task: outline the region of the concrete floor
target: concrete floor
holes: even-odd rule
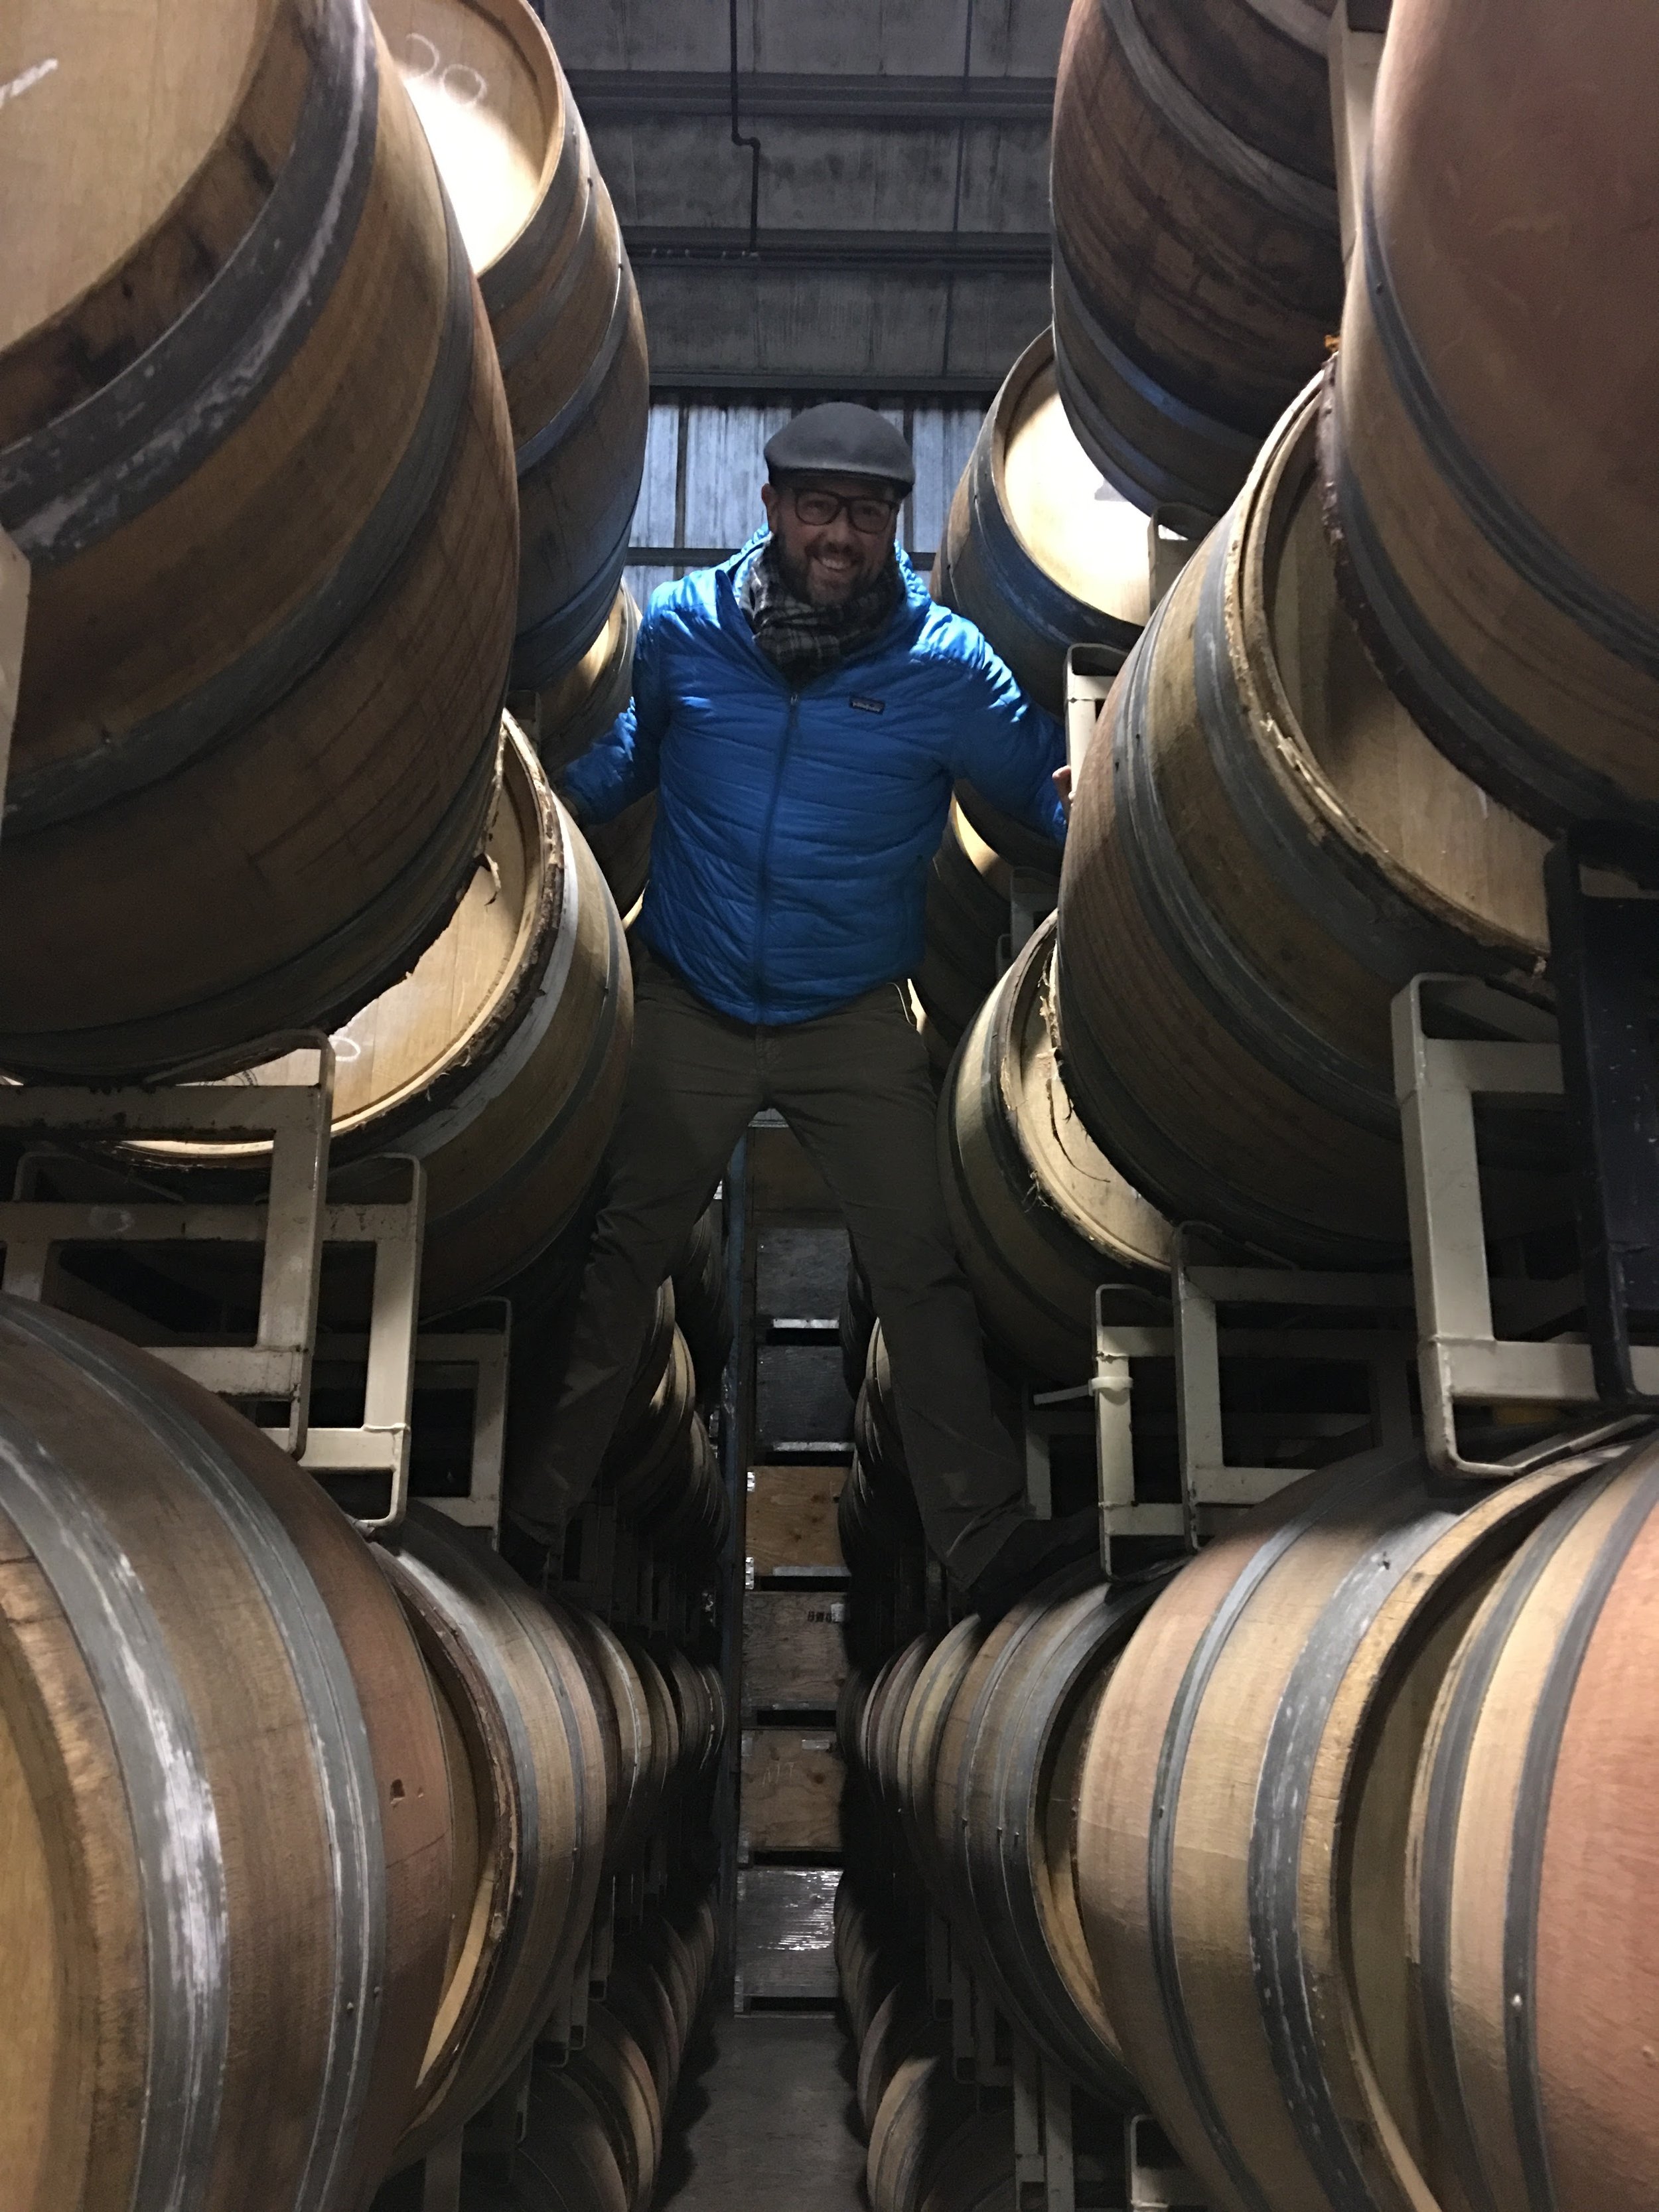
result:
[[[705,2015],[695,2039],[672,2114],[654,2212],[860,2212],[866,2203],[863,2189],[864,2144],[855,2131],[852,2051],[834,2019],[820,2015],[755,2013],[743,2016]]]

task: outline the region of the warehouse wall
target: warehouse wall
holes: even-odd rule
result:
[[[706,0],[614,8],[596,0],[544,0],[544,9],[620,213],[645,303],[657,384],[737,388],[835,381],[841,389],[918,388],[919,380],[982,400],[1048,314],[1048,161],[1054,75],[1066,10],[1059,0],[952,0],[945,6],[860,0],[832,10],[750,0],[739,8],[738,58],[743,131],[762,139],[757,236],[750,252],[750,154],[731,143],[728,15]]]

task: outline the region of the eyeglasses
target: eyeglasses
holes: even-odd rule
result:
[[[854,531],[873,536],[890,532],[899,509],[898,503],[872,495],[840,496],[821,489],[796,489],[791,494],[798,519],[811,526],[823,526],[833,523],[844,510]]]

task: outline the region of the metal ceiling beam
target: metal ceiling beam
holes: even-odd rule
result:
[[[872,372],[830,373],[797,368],[754,368],[737,369],[666,369],[651,383],[653,402],[728,399],[734,394],[799,398],[805,404],[837,398],[877,398],[896,406],[913,401],[955,400],[980,408],[988,405],[999,389],[1000,377],[980,371],[894,374]]]
[[[862,274],[899,271],[909,274],[1046,274],[1051,264],[1051,246],[1048,234],[850,230],[761,230],[756,253],[750,253],[747,229],[626,226],[623,237],[635,266],[709,266],[726,271],[743,267],[775,271],[848,271]]]
[[[1038,77],[924,77],[754,73],[739,77],[740,110],[744,119],[945,127],[964,123],[1049,125],[1054,96],[1054,80]],[[568,72],[568,81],[584,118],[588,124],[684,118],[728,118],[732,83],[726,72],[671,72],[578,70]]]

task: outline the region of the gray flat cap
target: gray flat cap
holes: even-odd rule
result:
[[[795,416],[768,441],[763,453],[772,476],[809,473],[866,477],[911,489],[915,475],[914,460],[902,433],[872,408],[848,402],[830,402],[813,406]]]

